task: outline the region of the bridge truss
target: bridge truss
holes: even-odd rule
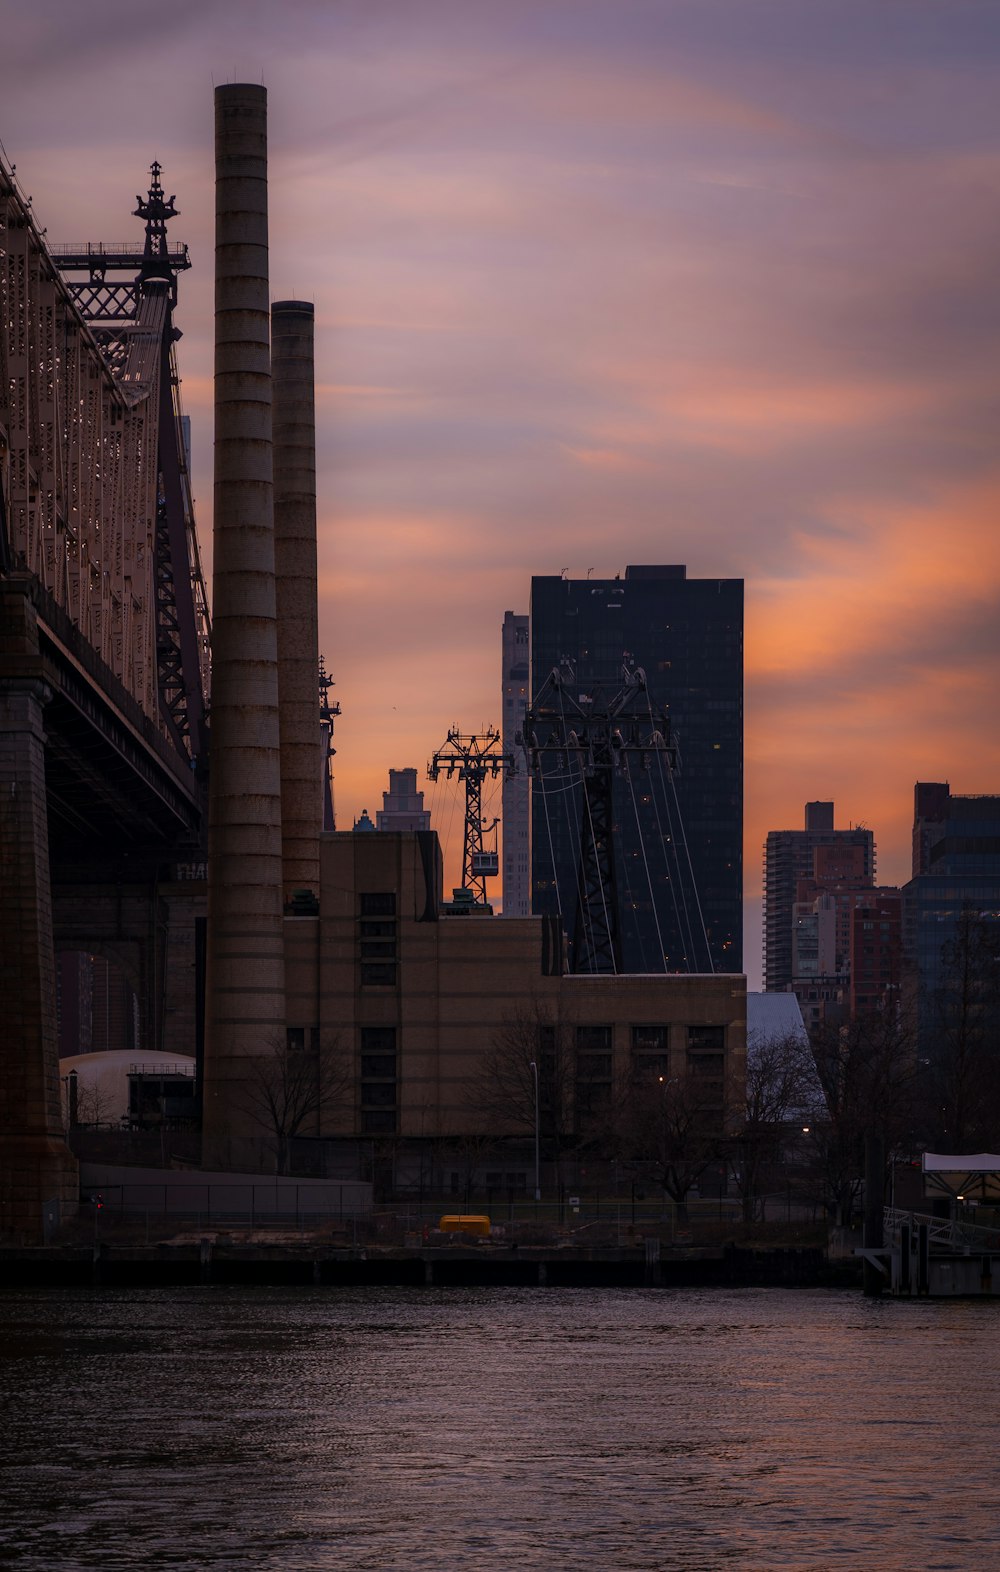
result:
[[[146,198],[139,197],[135,214],[146,222],[144,243],[49,247],[11,171],[0,161],[0,575],[30,575],[77,628],[85,641],[186,763],[195,763],[204,753],[211,629],[195,530],[174,351],[177,274],[190,265],[186,247],[168,244],[165,225],[175,214],[174,199],[165,200],[156,163]]]
[[[164,197],[157,164],[135,211],[146,227],[141,244],[50,248],[11,170],[0,161],[0,934],[3,946],[3,1025],[0,1035],[0,1230],[36,1240],[61,1205],[73,1212],[79,1195],[76,1167],[64,1140],[58,1080],[57,948],[103,943],[133,972],[141,999],[143,1042],[157,1052],[171,1016],[197,1041],[195,969],[169,966],[178,944],[195,954],[197,921],[191,899],[171,895],[179,863],[199,866],[204,856],[209,624],[195,532],[173,347],[177,277],[188,265],[187,251],[166,241],[175,202]]]

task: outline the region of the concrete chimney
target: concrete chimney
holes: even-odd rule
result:
[[[259,85],[235,84],[216,88],[216,304],[213,631],[203,1156],[206,1165],[228,1167],[252,1164],[267,1135],[247,1112],[253,1059],[273,1055],[285,1036],[279,706],[274,551],[267,205],[266,90]]]
[[[323,758],[319,714],[319,679],[314,386],[314,308],[311,303],[291,300],[274,303],[271,316],[272,332],[275,554],[281,753],[281,797],[284,898],[289,903],[294,892],[308,890],[319,895],[319,837],[323,814],[322,793]]]

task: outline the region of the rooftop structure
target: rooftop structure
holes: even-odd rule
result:
[[[383,807],[376,814],[376,826],[379,831],[412,831],[430,829],[430,810],[425,810],[423,793],[417,789],[417,769],[413,768],[389,769],[389,790],[383,794]]]

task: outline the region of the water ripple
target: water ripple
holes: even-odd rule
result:
[[[206,1288],[157,1292],[93,1290],[1,1293],[0,1405],[6,1416],[1,1468],[0,1564],[30,1572],[174,1568],[174,1572],[325,1572],[332,1568],[495,1572],[712,1572],[716,1569],[987,1569],[1000,1563],[988,1458],[994,1427],[988,1396],[997,1383],[999,1307],[950,1303],[866,1303],[848,1293],[765,1291],[253,1290]]]

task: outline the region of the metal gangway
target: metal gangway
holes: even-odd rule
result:
[[[885,1207],[883,1214],[883,1246],[858,1251],[883,1274],[893,1296],[928,1295],[938,1297],[994,1295],[994,1268],[1000,1288],[1000,1226],[986,1226],[970,1222],[956,1214],[946,1217]]]

